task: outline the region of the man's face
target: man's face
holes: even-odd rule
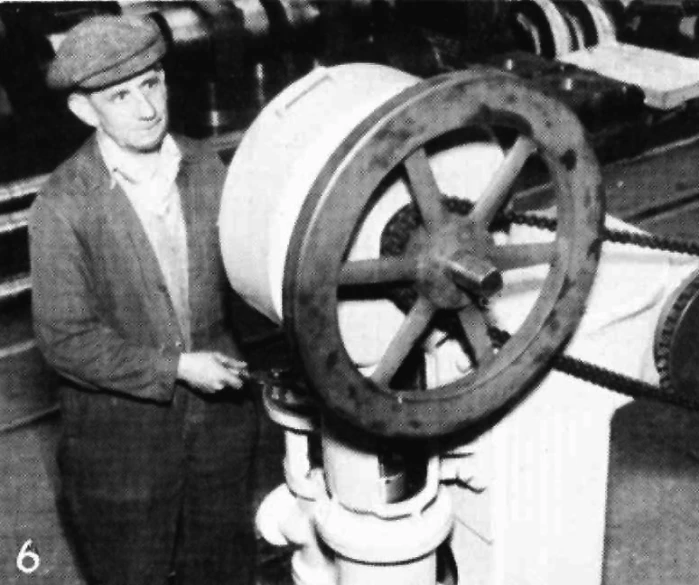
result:
[[[162,68],[158,67],[149,70],[129,80],[99,91],[84,95],[89,121],[82,117],[89,124],[104,132],[125,150],[136,153],[147,153],[155,151],[160,147],[168,129],[167,90],[165,82],[165,76]]]

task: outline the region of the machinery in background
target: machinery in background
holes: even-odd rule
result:
[[[572,67],[557,71],[556,60],[569,52],[615,41],[658,47],[651,32],[659,20],[673,23],[663,28],[664,47],[691,56],[695,50],[696,7],[692,2],[637,0],[430,0],[194,0],[170,1],[126,0],[118,2],[7,2],[0,4],[0,182],[21,179],[49,171],[81,142],[87,132],[67,113],[62,98],[45,90],[43,73],[65,31],[89,15],[126,13],[148,15],[159,25],[171,47],[167,65],[172,93],[173,119],[178,130],[197,136],[219,136],[243,130],[265,104],[285,86],[317,67],[353,62],[370,62],[388,65],[423,78],[480,63],[511,63],[509,71],[544,80],[544,86],[567,92],[594,122],[591,130],[606,126],[600,144],[616,138],[608,123],[623,114],[616,127],[633,126],[642,132],[658,120],[649,120],[634,89],[605,86],[605,81],[587,74],[570,83],[579,73]],[[614,157],[624,155],[618,144],[628,143],[624,135],[610,151]]]

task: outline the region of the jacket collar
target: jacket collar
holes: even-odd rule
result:
[[[111,179],[111,174],[101,154],[96,134],[94,132],[87,140],[79,151],[82,156],[79,165],[85,167],[89,175],[95,177],[96,172],[100,177],[106,186],[110,186]],[[197,157],[197,151],[196,142],[186,137],[171,133],[171,135],[180,153],[181,157],[180,166],[188,165],[195,161]]]
[[[118,177],[128,184],[136,185],[152,179],[156,176],[176,176],[179,168],[182,156],[179,148],[170,134],[165,135],[162,146],[156,158],[150,159],[149,164],[144,164],[143,159],[133,155],[122,148],[111,138],[100,131],[96,133],[96,140],[100,154],[106,165],[112,177],[112,184]]]
[[[95,197],[91,203],[102,217],[101,222],[109,227],[123,245],[131,248],[135,262],[140,267],[140,271],[147,294],[157,295],[160,290],[165,290],[165,279],[147,235],[138,216],[121,186],[114,181],[100,152],[96,137],[93,135],[85,145],[80,161],[84,172],[90,183],[88,189]],[[193,151],[185,139],[181,148],[182,156],[178,185],[188,176],[186,168],[193,159]],[[190,208],[192,204],[189,200],[195,194],[186,189],[181,192],[185,221],[192,221]],[[188,248],[190,252],[190,282],[192,282],[192,263],[198,260],[192,257],[192,241],[193,236],[188,228]],[[170,303],[170,310],[175,313]]]

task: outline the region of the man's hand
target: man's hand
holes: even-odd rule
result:
[[[228,387],[238,389],[242,387],[244,383],[240,373],[247,368],[246,362],[234,359],[218,352],[194,352],[181,354],[178,366],[177,378],[187,383],[194,388],[204,393],[211,394],[218,392]]]

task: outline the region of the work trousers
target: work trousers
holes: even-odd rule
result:
[[[59,449],[59,466],[62,484],[60,502],[69,535],[89,585],[165,585],[173,574],[176,585],[250,585],[254,584],[255,546],[253,523],[251,471],[257,435],[257,412],[249,393],[234,390],[212,398],[202,398],[180,387],[170,405],[147,404],[109,395],[90,395],[75,390],[66,392],[63,435]]]

